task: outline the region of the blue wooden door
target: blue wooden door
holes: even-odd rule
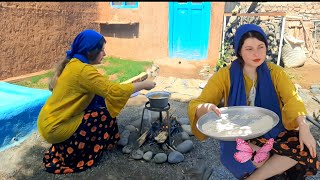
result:
[[[181,58],[189,60],[193,60],[206,59],[208,50],[209,31],[210,23],[210,13],[211,9],[210,2],[170,2],[169,7],[169,57],[174,58]]]

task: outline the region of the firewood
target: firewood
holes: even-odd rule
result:
[[[174,112],[175,114],[176,109],[174,108],[172,108],[168,110],[169,117],[167,119],[167,114],[165,113],[164,112],[162,118],[163,116],[163,120],[166,120],[163,122],[170,123],[171,123],[171,117],[172,119]]]
[[[168,146],[170,150],[171,149],[173,151],[177,151],[167,143],[166,142],[167,148]]]
[[[164,143],[168,136],[168,132],[166,131],[161,131],[155,138],[155,140],[159,143]]]
[[[147,135],[149,131],[149,130],[148,130],[144,132],[137,140],[139,144],[139,148],[146,140]]]

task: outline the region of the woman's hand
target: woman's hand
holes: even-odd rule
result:
[[[156,83],[152,81],[143,81],[141,82],[137,82],[133,83],[134,87],[134,92],[136,92],[142,90],[142,89],[149,90],[153,89],[156,85]]]
[[[152,81],[142,81],[144,88],[144,89],[149,90],[153,89],[156,85],[156,83]]]
[[[309,125],[306,123],[305,118],[304,116],[300,116],[297,119],[298,124],[299,122],[299,135],[300,147],[300,151],[303,151],[305,147],[304,146],[304,145],[308,148],[311,155],[314,159],[316,156],[316,142],[313,136],[310,131]]]
[[[219,117],[221,114],[221,110],[215,105],[211,103],[206,103],[204,104],[200,104],[197,106],[196,113],[196,117],[197,119],[204,115],[205,114],[211,111],[215,112]]]

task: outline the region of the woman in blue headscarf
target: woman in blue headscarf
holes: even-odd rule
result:
[[[52,145],[44,156],[43,161],[46,171],[57,174],[78,172],[83,171],[92,166],[100,159],[104,151],[113,147],[120,138],[116,117],[124,106],[132,94],[143,89],[149,90],[155,87],[155,83],[151,81],[147,81],[125,84],[114,83],[99,73],[93,65],[100,64],[103,58],[106,54],[104,49],[106,42],[103,36],[96,31],[88,29],[83,31],[77,35],[67,53],[65,60],[58,65],[54,76],[48,86],[52,93],[41,110],[38,119],[38,129],[41,136]]]
[[[217,106],[224,98],[224,106],[244,106],[248,105],[262,107],[270,110],[276,113],[281,119],[279,123],[265,135],[247,141],[252,149],[256,151],[266,143],[269,138],[275,139],[269,158],[259,163],[249,160],[243,163],[236,161],[234,155],[236,151],[236,141],[220,141],[220,159],[222,164],[238,179],[262,179],[273,178],[279,176],[284,176],[288,179],[303,179],[307,176],[316,174],[320,164],[317,158],[315,140],[310,131],[309,126],[305,121],[306,110],[303,101],[299,96],[293,84],[282,68],[272,63],[265,61],[268,45],[266,35],[260,27],[252,24],[244,24],[238,28],[234,38],[234,48],[237,59],[232,62],[231,65],[222,68],[212,76],[198,98],[190,101],[188,109],[188,113],[194,135],[200,140],[208,138],[196,128],[196,123],[198,118],[212,110],[220,116],[221,112]]]

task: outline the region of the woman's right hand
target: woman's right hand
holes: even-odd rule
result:
[[[145,90],[149,90],[153,89],[156,85],[156,83],[152,81],[142,81],[143,85]]]
[[[152,81],[140,81],[142,82],[137,82],[133,83],[134,87],[134,92],[136,92],[142,90],[142,89],[149,90],[153,89],[156,85],[156,83]]]
[[[203,103],[205,104],[200,104],[197,106],[196,113],[196,117],[197,119],[204,115],[205,114],[211,111],[215,112],[219,117],[221,114],[221,110],[215,105],[211,103]]]

